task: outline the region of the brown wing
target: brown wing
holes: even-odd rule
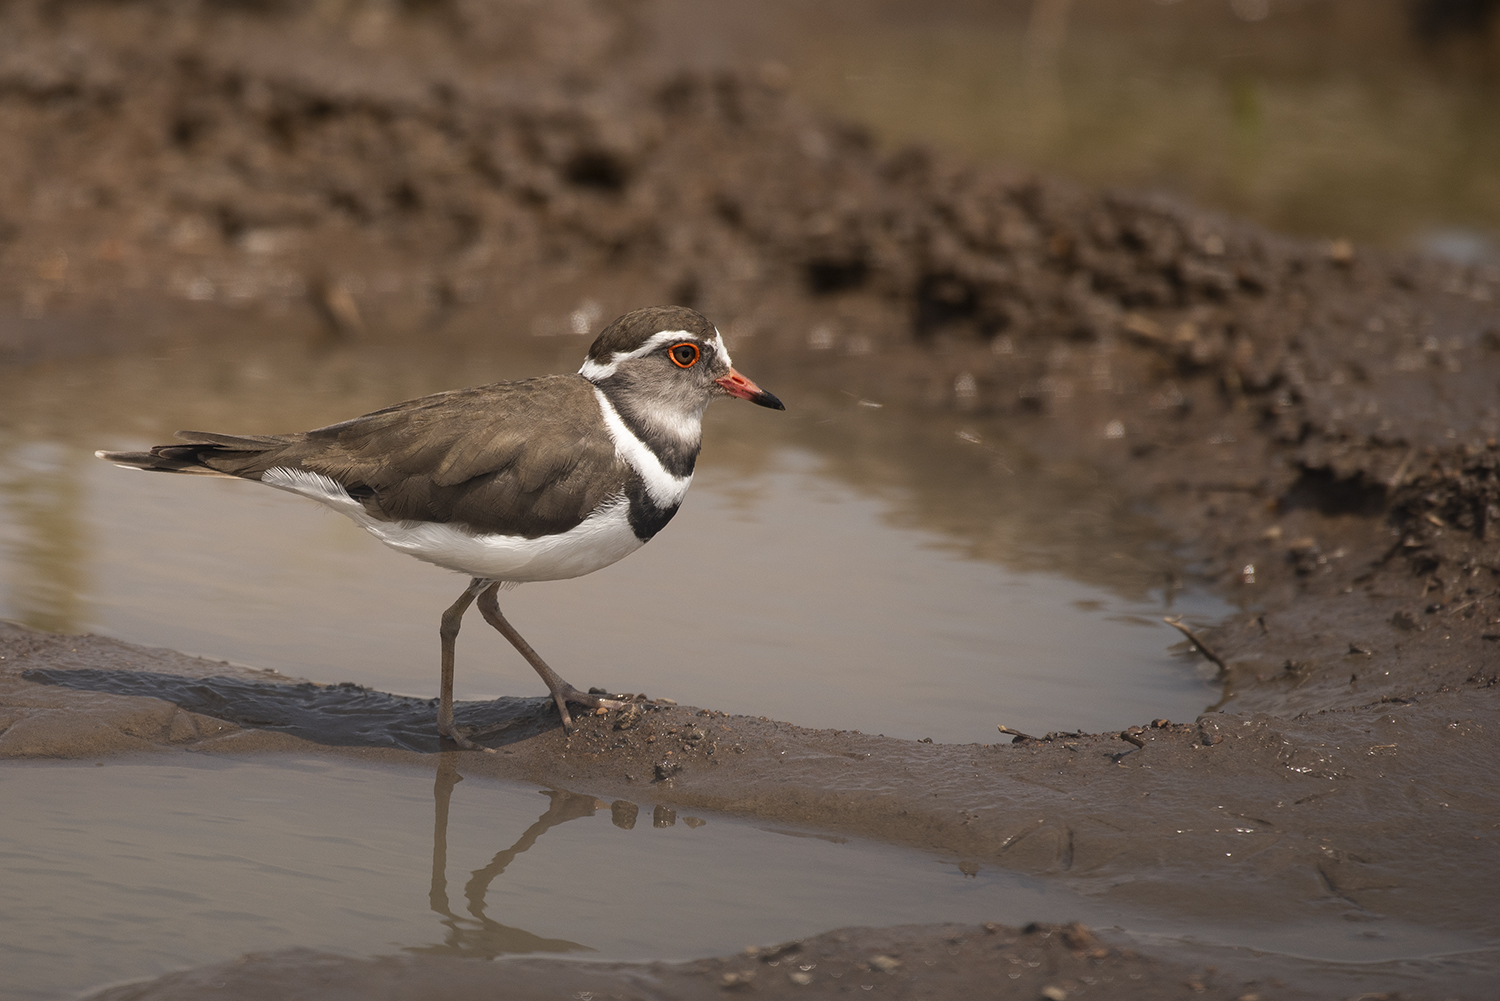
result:
[[[349,421],[294,436],[243,436],[180,432],[183,444],[153,448],[154,468],[187,471],[184,466],[256,479],[268,469],[279,466],[321,473],[339,483],[375,517],[393,521],[420,520],[462,524],[476,531],[536,537],[573,528],[609,497],[622,491],[629,468],[617,458],[589,382],[571,374],[442,393],[405,402]]]

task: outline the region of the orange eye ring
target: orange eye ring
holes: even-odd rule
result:
[[[684,369],[690,368],[700,360],[700,350],[697,344],[690,342],[680,342],[671,346],[668,352],[668,356],[677,367]]]

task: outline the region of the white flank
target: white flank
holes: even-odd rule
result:
[[[318,501],[356,520],[361,516],[368,517],[362,505],[353,499],[341,485],[327,476],[311,471],[278,466],[266,470],[260,478],[261,483]]]
[[[616,454],[641,475],[648,494],[658,507],[674,508],[680,504],[691,483],[692,475],[677,477],[668,472],[655,453],[629,430],[602,390],[595,386],[594,392],[600,406],[607,432],[614,443]]]
[[[332,479],[313,472],[277,467],[265,471],[260,482],[316,500],[351,518],[387,546],[435,565],[480,578],[519,583],[566,579],[587,574],[618,561],[643,545],[630,526],[628,501],[623,495],[608,502],[568,532],[531,539],[520,536],[474,533],[449,524],[418,522],[387,522],[374,518]]]
[[[598,381],[613,376],[622,362],[647,356],[664,345],[682,340],[697,340],[696,336],[684,330],[658,332],[636,349],[630,352],[615,352],[607,363],[599,363],[590,358],[585,361],[578,373],[591,381]],[[733,364],[716,328],[713,343],[726,364]]]

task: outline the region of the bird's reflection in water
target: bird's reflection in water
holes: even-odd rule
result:
[[[485,915],[488,888],[518,855],[530,848],[544,832],[567,821],[591,816],[606,804],[594,798],[559,790],[544,790],[551,802],[545,812],[508,848],[497,853],[486,866],[473,872],[464,889],[468,916],[456,914],[450,906],[447,883],[447,831],[450,799],[453,789],[462,778],[457,772],[458,752],[440,752],[434,791],[435,811],[432,870],[429,898],[431,909],[441,917],[446,930],[443,943],[407,949],[412,952],[489,959],[508,954],[593,951],[591,947],[567,940],[544,938],[515,927],[504,925]]]

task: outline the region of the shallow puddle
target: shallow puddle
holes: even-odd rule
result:
[[[1117,729],[1159,717],[1190,719],[1217,699],[1217,690],[1160,616],[1170,610],[1205,622],[1226,613],[1225,604],[1189,588],[1163,534],[1145,515],[1121,507],[1087,470],[1055,468],[981,423],[912,418],[845,394],[778,383],[787,415],[723,402],[711,407],[696,484],[678,517],[652,544],[613,567],[579,580],[529,585],[503,594],[502,607],[530,642],[571,682],[804,724],[942,741],[993,741],[999,723],[1031,732]],[[307,501],[244,482],[139,474],[93,459],[92,449],[138,447],[166,439],[177,426],[237,431],[312,427],[437,388],[565,367],[580,348],[572,341],[482,366],[459,357],[424,371],[409,353],[366,351],[359,360],[286,351],[201,347],[156,357],[68,363],[15,376],[0,417],[0,617],[58,630],[91,631],[328,682],[349,682],[425,698],[437,692],[437,616],[464,587],[462,578],[388,551],[347,521]],[[473,614],[459,640],[458,698],[542,693],[540,682],[503,640]]]
[[[417,952],[485,959],[542,954],[581,959],[677,959],[726,954],[841,927],[950,922],[1081,921],[1212,963],[1250,964],[1265,951],[1357,979],[1362,965],[1404,960],[1435,962],[1478,946],[1459,935],[1384,920],[1377,927],[1326,918],[1313,900],[1274,916],[1224,915],[1224,921],[1127,911],[1060,886],[977,862],[702,811],[676,811],[649,798],[608,802],[581,790],[546,789],[464,774],[465,754],[432,755],[432,767],[366,766],[345,760],[271,755],[244,760],[196,756],[164,762],[10,763],[0,770],[0,962],[8,1000],[41,1001],[259,951],[305,948],[361,957]]]
[[[1082,909],[1076,896],[1030,879],[918,852],[718,816],[679,814],[648,801],[608,803],[586,794],[463,777],[457,753],[433,758],[437,771],[363,767],[335,761],[281,758],[164,764],[10,764],[0,771],[0,927],[0,960],[7,999],[47,999],[256,951],[302,947],[365,957],[411,951],[484,958],[540,953],[599,959],[679,959],[718,954],[855,924],[893,925],[910,922],[1063,920]]]
[[[778,383],[787,415],[724,402],[711,407],[697,482],[675,521],[649,546],[613,567],[579,580],[529,585],[504,594],[502,607],[541,654],[573,682],[798,723],[944,741],[991,741],[998,723],[1028,731],[1115,729],[1159,717],[1190,719],[1218,697],[1200,665],[1159,618],[1167,610],[1210,620],[1228,611],[1220,601],[1178,585],[1182,572],[1159,528],[1141,513],[1121,508],[1087,470],[1054,468],[984,425],[903,415],[846,394]],[[436,388],[568,367],[582,342],[539,342],[507,359],[419,361],[408,352],[365,350],[358,359],[271,347],[199,347],[140,358],[72,362],[11,374],[0,412],[0,616],[45,628],[97,632],[327,682],[349,682],[422,697],[436,694],[438,615],[462,590],[463,579],[384,549],[349,522],[300,498],[236,481],[140,474],[93,459],[92,448],[138,447],[167,439],[173,429],[280,430],[320,425]],[[459,638],[458,698],[541,693],[541,684],[514,652],[475,615]]]

